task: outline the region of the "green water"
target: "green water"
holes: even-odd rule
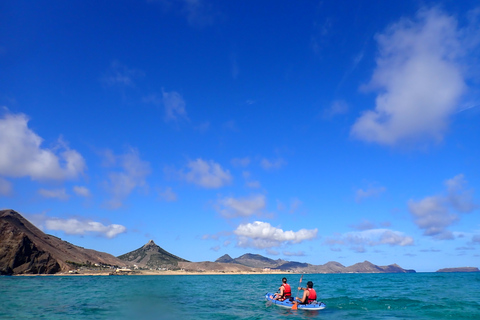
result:
[[[320,311],[287,310],[267,303],[264,299],[266,291],[276,291],[283,275],[194,275],[172,276],[70,276],[0,277],[0,319],[194,319],[309,319],[313,318],[324,319],[480,319],[480,273],[419,273],[415,274],[339,274],[335,275],[311,274],[304,275],[303,282],[310,280],[314,282],[320,300],[326,303],[327,309]],[[288,278],[293,287],[297,287],[300,276],[289,274]]]

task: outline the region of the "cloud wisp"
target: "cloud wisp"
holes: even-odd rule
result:
[[[408,208],[414,219],[415,223],[419,228],[424,230],[424,235],[443,240],[450,239],[454,239],[454,234],[446,228],[452,225],[460,219],[460,214],[469,213],[478,208],[473,199],[473,190],[466,189],[467,182],[462,174],[460,174],[444,182],[447,188],[446,193],[438,195],[430,196],[424,198],[418,201],[408,200]]]
[[[245,248],[250,247],[250,248],[265,249],[276,247],[279,247],[285,244],[297,244],[308,240],[312,240],[317,237],[318,229],[302,229],[298,231],[285,231],[282,229],[271,226],[269,223],[260,221],[254,221],[256,222],[243,224],[239,225],[234,232],[237,237],[237,246]]]
[[[117,209],[123,206],[124,199],[128,197],[135,188],[147,186],[146,178],[151,172],[150,165],[148,162],[141,160],[137,150],[132,148],[129,151],[122,155],[115,155],[110,151],[106,151],[105,156],[109,162],[109,166],[118,167],[117,171],[110,172],[108,176],[108,180],[105,185],[107,190],[113,197],[106,204],[112,209]]]
[[[249,197],[243,198],[226,197],[218,200],[215,206],[217,211],[225,218],[248,217],[254,215],[260,215],[266,207],[266,197],[261,194],[257,194]]]
[[[406,246],[413,245],[414,241],[412,237],[406,235],[401,232],[388,229],[370,229],[366,230],[349,232],[335,237],[328,238],[325,242],[325,244],[333,246],[338,245],[347,247],[356,252],[366,252],[366,246],[370,246],[370,247],[383,245],[398,246]]]
[[[38,190],[38,193],[42,196],[46,198],[62,200],[68,200],[70,197],[67,193],[65,189],[66,188],[54,189],[46,189],[42,188]]]
[[[437,9],[420,10],[414,20],[403,20],[391,26],[383,33],[376,36],[379,47],[379,55],[376,62],[377,66],[369,83],[364,89],[379,90],[375,103],[375,109],[366,111],[357,119],[351,130],[351,135],[358,139],[379,144],[393,146],[404,142],[413,143],[421,141],[441,141],[447,129],[449,119],[456,111],[459,106],[460,99],[466,91],[466,81],[460,61],[463,56],[461,32],[458,28],[456,19],[443,13]]]
[[[233,179],[232,175],[230,174],[229,170],[225,170],[217,163],[211,160],[210,161],[206,161],[200,158],[190,161],[187,165],[188,170],[185,173],[183,169],[179,173],[180,177],[184,180],[190,183],[206,188],[213,189],[222,187],[231,183]]]

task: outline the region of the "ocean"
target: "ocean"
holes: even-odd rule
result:
[[[326,302],[326,309],[318,311],[291,310],[268,304],[264,298],[266,292],[275,292],[280,285],[283,275],[200,275],[130,276],[38,276],[18,277],[0,276],[0,319],[183,319],[350,319],[480,319],[480,273],[417,273],[413,274],[304,274],[302,284],[312,280],[320,301]],[[294,294],[301,275],[285,274],[291,286]]]

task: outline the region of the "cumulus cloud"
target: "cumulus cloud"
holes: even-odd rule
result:
[[[67,194],[65,188],[55,189],[43,189],[43,188],[38,190],[38,193],[42,196],[46,198],[50,198],[62,200],[68,200],[70,196]]]
[[[473,190],[466,190],[467,182],[462,174],[460,174],[444,182],[448,190],[443,194],[428,196],[418,201],[409,200],[408,204],[409,210],[413,217],[416,224],[419,228],[424,230],[424,235],[431,236],[437,239],[454,239],[454,234],[446,228],[459,221],[461,213],[470,213],[478,207],[473,200]]]
[[[414,241],[412,237],[406,235],[401,232],[388,229],[369,229],[366,230],[350,232],[334,237],[328,238],[325,243],[332,246],[336,245],[347,246],[352,250],[358,252],[366,252],[365,246],[377,246],[381,245],[400,246],[406,246],[413,245]]]
[[[233,179],[229,171],[223,169],[219,164],[212,161],[206,161],[199,158],[191,161],[187,164],[188,170],[187,172],[180,171],[180,176],[188,182],[198,185],[205,188],[219,188],[225,185],[230,184]]]
[[[394,145],[404,142],[415,142],[421,139],[440,141],[448,126],[449,117],[457,111],[460,98],[466,90],[466,83],[459,60],[463,45],[456,19],[443,13],[436,9],[420,10],[414,21],[405,19],[388,28],[385,32],[376,36],[379,47],[379,55],[376,62],[377,66],[366,89],[379,89],[375,104],[375,109],[364,112],[356,121],[351,130],[352,137],[385,145]]]
[[[73,218],[68,219],[52,218],[47,218],[44,222],[45,228],[49,230],[62,231],[66,234],[73,235],[84,235],[90,233],[92,233],[107,237],[108,238],[113,238],[122,233],[126,232],[126,227],[116,224],[105,225],[99,222],[88,220],[81,220]]]
[[[74,193],[79,196],[86,197],[90,197],[91,195],[90,190],[88,188],[81,186],[74,186],[73,189]]]
[[[249,197],[244,198],[240,198],[226,197],[217,201],[216,206],[217,211],[223,216],[227,218],[246,217],[254,215],[258,215],[262,213],[266,206],[266,200],[265,196],[261,194],[257,194]]]
[[[28,127],[28,117],[23,114],[13,114],[7,113],[4,118],[0,118],[0,176],[9,177],[29,177],[33,180],[56,180],[73,179],[84,172],[86,167],[84,158],[76,151],[68,148],[65,142],[59,139],[57,146],[53,149],[42,148],[43,139]]]
[[[318,229],[302,229],[298,231],[286,231],[272,226],[266,222],[256,221],[252,223],[242,224],[238,226],[234,233],[237,237],[237,246],[242,247],[247,247],[263,249],[277,247],[287,243],[292,243],[296,244],[304,241],[311,240],[317,237]]]
[[[111,151],[107,151],[105,155],[109,165],[116,167],[117,171],[110,172],[108,176],[108,180],[105,185],[112,197],[107,203],[110,208],[117,209],[123,205],[123,201],[135,188],[147,186],[146,177],[151,173],[150,165],[149,163],[140,159],[138,152],[136,149],[131,148],[129,151],[121,155],[114,155]]]

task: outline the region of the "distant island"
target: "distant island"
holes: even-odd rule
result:
[[[443,273],[462,272],[480,272],[480,271],[478,268],[474,267],[458,267],[454,268],[445,268],[437,270],[436,272]]]
[[[275,260],[256,254],[247,253],[234,259],[227,254],[214,261],[191,262],[168,252],[156,244],[151,240],[140,248],[116,257],[110,254],[80,247],[43,232],[18,213],[12,210],[0,210],[0,275],[59,274],[189,274],[269,273],[415,273],[415,270],[404,269],[396,264],[385,266],[379,266],[367,261],[348,266],[332,261],[319,265],[279,259]],[[446,269],[441,269],[436,272],[478,272],[478,268],[455,268],[456,271],[441,271]]]

